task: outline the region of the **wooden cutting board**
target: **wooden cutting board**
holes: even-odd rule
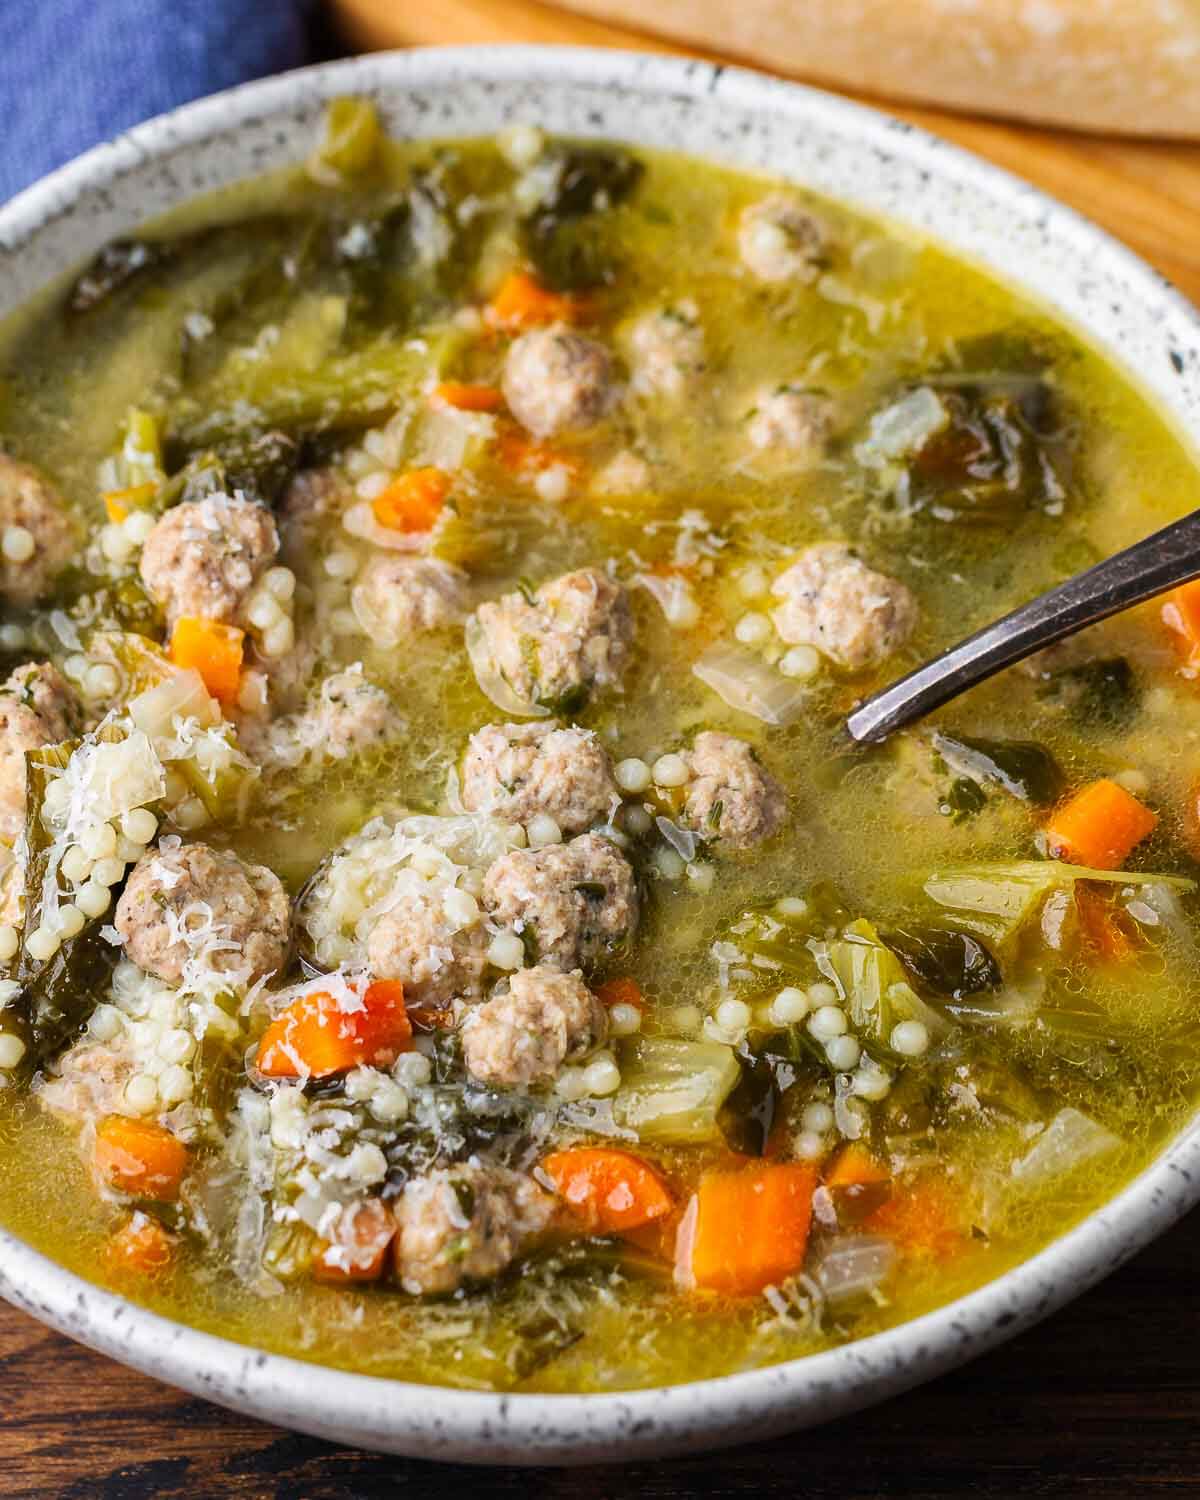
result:
[[[996,122],[937,110],[885,103],[886,109],[983,155],[1050,192],[1113,232],[1200,304],[1200,145],[1112,138]],[[402,0],[334,0],[334,9],[347,44],[356,51],[409,46],[527,42],[573,44],[711,56],[728,63],[737,60],[705,54],[529,0],[439,0],[425,7]]]

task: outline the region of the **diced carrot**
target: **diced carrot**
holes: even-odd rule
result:
[[[371,503],[377,522],[385,528],[410,534],[431,531],[437,522],[452,485],[451,475],[433,466],[406,471],[392,481]]]
[[[676,1249],[676,1279],[681,1285],[716,1291],[735,1296],[752,1295],[802,1269],[811,1222],[813,1194],[818,1174],[812,1166],[793,1164],[754,1164],[735,1170],[706,1174],[688,1206],[680,1225]]]
[[[1101,962],[1108,964],[1120,963],[1129,959],[1138,947],[1131,925],[1114,903],[1111,892],[1101,892],[1081,881],[1075,885],[1074,895],[1084,940]]]
[[[433,393],[435,400],[459,410],[475,412],[493,412],[499,409],[503,403],[502,392],[495,386],[447,381],[437,384]]]
[[[826,1173],[824,1180],[832,1198],[839,1222],[844,1229],[859,1225],[888,1200],[892,1190],[891,1173],[859,1142],[849,1142],[843,1147]]]
[[[1153,831],[1158,821],[1157,815],[1116,782],[1106,778],[1089,784],[1056,809],[1045,829],[1048,852],[1054,857],[1098,869],[1111,869],[1121,866],[1133,848]]]
[[[176,1199],[188,1161],[188,1149],[167,1129],[153,1122],[117,1115],[108,1115],[97,1126],[94,1154],[95,1165],[101,1177],[113,1188],[136,1197],[164,1201]]]
[[[897,1191],[862,1223],[866,1229],[892,1239],[904,1254],[947,1260],[963,1248],[965,1239],[961,1209],[948,1185],[932,1176],[925,1176]]]
[[[618,1004],[629,1005],[641,1010],[645,1008],[645,998],[636,980],[629,976],[622,976],[607,980],[597,986],[594,992],[604,1005],[610,1008]]]
[[[651,1257],[669,1262],[674,1259],[678,1229],[682,1215],[678,1206],[674,1206],[670,1213],[636,1228],[621,1232],[622,1241]]]
[[[1170,593],[1162,607],[1161,613],[1164,623],[1175,633],[1179,647],[1185,658],[1185,671],[1190,675],[1195,674],[1200,665],[1200,580],[1195,580],[1177,588]]]
[[[493,326],[514,331],[557,322],[578,322],[586,316],[586,303],[580,298],[553,292],[546,288],[527,270],[518,270],[509,273],[494,296],[487,310],[487,319]]]
[[[237,628],[209,619],[197,617],[182,617],[175,624],[171,638],[169,655],[177,667],[197,670],[211,696],[226,706],[237,701],[240,688],[245,633]]]
[[[515,475],[537,474],[554,467],[563,467],[574,481],[580,476],[582,466],[575,456],[561,452],[548,444],[536,441],[514,427],[506,427],[499,433],[496,451],[499,462],[506,470]]]
[[[889,1181],[889,1171],[860,1143],[850,1142],[845,1145],[837,1155],[830,1169],[825,1175],[825,1184],[830,1187],[848,1187],[872,1184]]]
[[[395,981],[381,981],[370,984],[361,995],[361,1009],[344,1011],[335,996],[323,991],[303,994],[269,1025],[260,1042],[256,1062],[259,1073],[272,1077],[326,1077],[362,1065],[391,1064],[400,1053],[411,1048],[412,1029],[404,1003],[403,985]]]
[[[383,1274],[389,1249],[396,1232],[396,1223],[391,1211],[380,1199],[371,1198],[343,1210],[330,1240],[323,1243],[313,1262],[312,1273],[316,1280],[334,1284],[375,1281]]]
[[[128,518],[133,511],[143,509],[152,501],[157,493],[158,486],[152,481],[123,489],[107,492],[102,496],[109,523],[119,524]]]
[[[177,1242],[155,1219],[141,1212],[134,1212],[110,1238],[104,1248],[104,1262],[111,1273],[132,1272],[140,1276],[153,1276],[165,1270],[173,1259]]]
[[[674,1201],[661,1175],[646,1160],[625,1151],[603,1147],[579,1147],[552,1153],[540,1163],[561,1196],[590,1233],[617,1234],[636,1229],[669,1214]]]

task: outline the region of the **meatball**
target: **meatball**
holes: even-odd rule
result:
[[[832,660],[852,670],[874,665],[905,643],[915,626],[918,613],[915,599],[906,585],[868,567],[843,543],[828,542],[809,547],[773,582],[772,593],[783,601],[771,612],[778,633],[786,643],[812,645]]]
[[[565,844],[509,852],[495,862],[485,876],[481,900],[495,924],[521,932],[535,949],[538,962],[569,971],[595,959],[632,935],[638,922],[639,904],[633,869],[612,842],[595,834],[584,834]]]
[[[527,1175],[500,1167],[485,1167],[473,1161],[447,1168],[440,1168],[410,1181],[395,1204],[397,1273],[404,1290],[414,1295],[454,1292],[463,1282],[492,1278],[504,1270],[549,1223],[554,1213],[554,1200]]]
[[[505,399],[515,419],[536,437],[547,437],[565,429],[589,426],[601,418],[613,404],[616,394],[611,356],[604,346],[559,324],[526,333],[512,344],[505,361],[502,383]]]
[[[633,635],[632,616],[626,591],[595,569],[582,569],[542,585],[530,599],[518,592],[482,604],[473,617],[480,631],[479,653],[471,653],[478,677],[482,668],[499,676],[523,702],[537,703],[566,712],[580,709],[594,686],[605,687],[618,684]]]
[[[198,843],[179,847],[161,847],[147,852],[133,869],[116,908],[115,924],[132,962],[170,984],[183,983],[186,972],[197,968],[227,975],[231,981],[246,987],[282,969],[288,953],[290,906],[280,879],[266,867],[246,864],[234,854]]]
[[[437,559],[385,554],[370,559],[352,593],[352,610],[365,633],[378,645],[389,647],[402,644],[416,634],[460,623],[465,615],[467,576],[461,569]]]
[[[746,207],[739,218],[738,249],[743,263],[760,280],[773,283],[793,280],[808,282],[815,280],[828,245],[827,227],[801,205],[798,199],[786,193],[774,193]]]
[[[751,746],[732,735],[705,731],[697,736],[689,760],[691,775],[683,811],[684,821],[702,837],[720,841],[726,849],[744,850],[778,832],[786,810],[786,796],[780,784],[759,763]]]
[[[387,694],[364,676],[360,663],[325,678],[313,705],[303,716],[305,721],[303,737],[318,747],[324,755],[337,760],[358,753],[386,739],[393,722],[392,704]]]
[[[619,799],[608,755],[593,732],[575,727],[563,728],[550,720],[520,724],[488,725],[476,732],[468,743],[461,774],[461,800],[468,811],[490,813],[508,821],[525,823],[538,813],[550,816],[564,833],[577,834],[601,818]]]
[[[639,395],[679,398],[704,367],[704,338],[696,305],[690,298],[676,304],[644,315],[634,325],[630,335],[631,364],[633,369],[632,388]]]
[[[828,398],[790,385],[762,391],[758,397],[748,425],[747,434],[750,443],[755,449],[768,454],[786,456],[802,462],[813,462],[820,458],[833,429],[833,407]]]
[[[62,498],[31,468],[0,452],[0,536],[7,544],[0,554],[0,594],[11,604],[30,605],[46,594],[54,578],[72,558],[77,538]]]
[[[261,505],[241,497],[215,494],[171,508],[156,524],[143,547],[140,572],[147,590],[166,611],[169,625],[182,616],[202,617],[228,623],[234,621],[259,575],[272,563],[278,551],[278,536],[272,514]]]
[[[24,823],[26,789],[25,753],[69,739],[76,706],[70,688],[53,664],[26,664],[14,671],[0,689],[0,840],[12,844],[19,835]]]
[[[316,468],[301,471],[294,476],[277,505],[283,555],[289,563],[303,561],[318,527],[330,517],[339,513],[355,499],[351,485],[339,472],[331,468]]]
[[[495,996],[472,1012],[462,1030],[463,1053],[468,1071],[479,1081],[494,1085],[526,1086],[551,1082],[565,1062],[580,1059],[605,1041],[609,1024],[605,1007],[584,983],[580,972],[566,973],[552,967],[540,966],[512,974],[509,992]]]
[[[650,469],[648,464],[633,451],[626,449],[617,453],[595,476],[592,487],[595,492],[603,494],[623,495],[634,494],[647,490],[650,486]]]
[[[478,995],[489,941],[485,927],[467,894],[442,882],[432,881],[427,889],[403,892],[395,904],[378,920],[367,941],[368,966],[376,978],[402,981],[409,1003],[438,1007],[457,997]]]

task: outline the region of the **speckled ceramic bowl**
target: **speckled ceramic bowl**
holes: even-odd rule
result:
[[[875,214],[906,222],[1024,288],[1099,343],[1146,389],[1195,448],[1200,437],[1200,317],[1137,258],[1071,212],[988,164],[894,120],[827,94],[705,64],[595,51],[511,48],[432,51],[365,57],[248,86],[153,121],[77,160],[0,210],[0,315],[118,234],[198,193],[304,157],[315,137],[325,99],[350,92],[374,96],[397,137],[473,135],[530,120],[556,131],[679,149],[785,175]],[[860,1408],[960,1364],[1041,1318],[1115,1268],[1200,1200],[1199,1123],[1182,1135],[1125,1192],[1035,1258],[970,1296],[894,1330],[792,1363],[686,1386],[589,1396],[502,1395],[443,1390],[333,1371],[255,1351],[165,1320],[84,1282],[10,1236],[0,1234],[0,1294],[57,1328],[154,1376],[258,1417],[346,1443],[427,1457],[484,1462],[591,1462],[659,1455],[764,1437]]]

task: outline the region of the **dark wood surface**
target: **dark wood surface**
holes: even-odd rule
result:
[[[1099,1287],[1039,1327],[959,1371],[871,1411],[790,1438],[681,1460],[570,1470],[478,1469],[413,1461],[349,1450],[245,1419],[118,1367],[0,1303],[0,1495],[79,1500],[212,1500],[221,1497],[331,1500],[335,1497],[511,1497],[515,1500],[690,1500],[692,1496],[803,1496],[807,1500],[918,1497],[922,1500],[1011,1500],[1016,1497],[1200,1496],[1200,1341],[1198,1335],[1200,1211]]]

